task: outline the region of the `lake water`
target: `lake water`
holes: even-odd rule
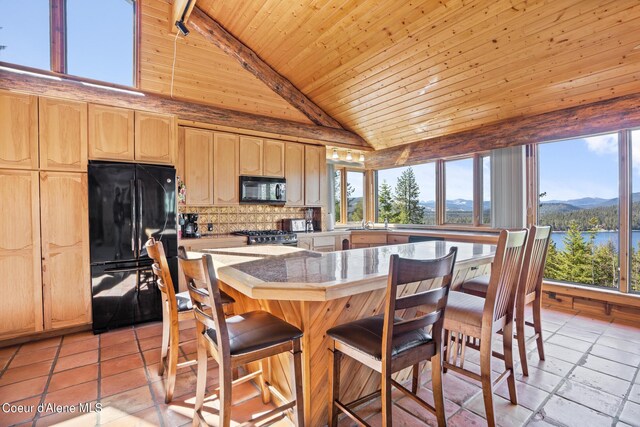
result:
[[[615,247],[618,248],[618,231],[602,231],[595,233],[595,244],[600,245],[612,241]],[[566,234],[565,232],[553,232],[551,238],[556,245],[557,249],[561,251],[564,249],[564,243],[563,241]],[[632,247],[637,248],[640,241],[640,230],[634,230],[632,233]],[[582,235],[586,242],[588,241],[591,233],[583,232]]]

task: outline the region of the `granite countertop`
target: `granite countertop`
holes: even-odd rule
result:
[[[207,234],[201,234],[201,238],[186,238],[186,237],[179,239],[186,241],[199,241],[205,239],[229,239],[243,241],[241,240],[246,240],[246,236],[242,236],[230,234],[223,234],[209,233]]]
[[[437,241],[385,246],[324,253],[302,250],[294,247],[276,246],[266,246],[211,250],[207,251],[212,257],[219,279],[237,290],[254,299],[317,301],[324,301],[384,288],[386,284],[390,255],[398,254],[402,257],[417,259],[432,259],[446,255],[452,246],[458,246],[457,268],[461,269],[491,263],[496,249],[494,245],[446,241]],[[190,254],[196,256],[204,252]]]

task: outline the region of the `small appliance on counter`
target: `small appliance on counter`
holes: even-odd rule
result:
[[[305,222],[306,220],[305,231],[308,232],[313,232],[314,230],[314,226],[313,222],[314,218],[314,210],[313,208],[309,208],[305,210]]]
[[[276,245],[297,246],[298,241],[295,233],[281,230],[261,230],[257,231],[251,230],[242,230],[230,233],[234,235],[247,236],[247,244],[252,245],[267,244]]]
[[[306,219],[302,218],[300,219],[287,219],[283,220],[283,230],[291,232],[306,232]]]
[[[202,236],[198,230],[198,214],[192,213],[184,213],[182,215],[183,221],[181,221],[182,233],[182,238],[199,238]]]

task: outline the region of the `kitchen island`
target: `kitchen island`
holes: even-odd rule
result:
[[[328,339],[325,333],[330,327],[357,319],[382,313],[390,258],[392,254],[414,259],[432,259],[446,255],[452,246],[459,247],[453,283],[458,285],[468,278],[487,273],[496,248],[492,245],[445,241],[435,241],[324,253],[320,253],[283,246],[251,246],[192,252],[191,257],[205,252],[211,255],[223,289],[236,299],[233,310],[236,314],[259,309],[267,311],[300,328],[304,333],[303,343],[305,418],[309,426],[322,426],[327,424],[327,405]],[[342,401],[350,401],[379,389],[379,375],[345,357],[342,381]],[[270,358],[267,378],[287,399],[291,395],[290,380],[291,372],[288,354]],[[439,285],[439,281],[423,281],[399,288],[399,295],[427,290]],[[397,379],[402,381],[408,377],[408,372],[400,372]],[[405,315],[413,315],[415,311]]]

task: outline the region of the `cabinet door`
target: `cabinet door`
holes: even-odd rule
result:
[[[88,111],[89,137],[89,158],[93,159],[134,161],[134,111],[121,108],[90,104]]]
[[[88,223],[88,205],[87,174],[80,173],[42,172],[40,176],[41,202],[42,256],[44,315],[44,324],[46,329],[61,328],[91,323],[91,294]]]
[[[263,173],[265,176],[280,177],[284,177],[285,150],[285,146],[284,142],[271,140],[264,140],[264,154]]]
[[[39,102],[40,166],[42,170],[76,171],[81,172],[87,170],[87,103],[46,98],[40,97]]]
[[[213,133],[209,131],[185,128],[184,133],[184,181],[186,189],[186,205],[212,205],[214,192],[213,163]]]
[[[263,175],[263,140],[258,138],[244,136],[240,136],[239,139],[240,148],[239,150],[240,162],[239,166],[240,170],[239,174],[242,175],[255,176],[259,176]]]
[[[239,203],[239,136],[237,135],[222,133],[214,133],[214,152],[213,156],[214,162],[214,204],[219,205],[233,205]]]
[[[304,163],[305,158],[304,151],[304,145],[295,143],[286,143],[285,168],[287,206],[304,206]]]
[[[173,165],[176,158],[177,136],[177,121],[175,116],[136,111],[135,114],[135,160],[141,162]]]
[[[42,310],[41,261],[38,171],[20,171],[0,170],[0,196],[3,206],[11,207],[3,210],[3,217],[0,223],[0,275],[1,279],[0,294],[0,338],[6,338],[13,336],[41,331],[43,326]]]
[[[305,206],[319,206],[324,205],[327,185],[326,176],[326,151],[324,147],[306,145],[305,148]]]
[[[38,113],[37,108],[38,102],[37,97],[5,91],[0,91],[0,167],[27,169],[38,169]]]

